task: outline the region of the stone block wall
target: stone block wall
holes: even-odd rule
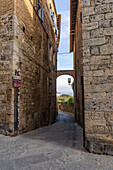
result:
[[[74,62],[75,78],[74,89],[75,105],[75,120],[79,125],[83,126],[83,101],[82,86],[82,82],[81,82],[83,74],[83,61],[82,44],[82,9],[81,0],[78,1],[77,9],[76,20],[75,35],[74,52]]]
[[[6,134],[7,133],[13,133],[14,121],[14,115],[12,111],[13,110],[12,103],[12,97],[13,93],[12,86],[12,74],[13,56],[13,47],[14,43],[13,38],[14,29],[13,28],[14,24],[13,7],[13,0],[0,0],[0,40],[0,133]]]
[[[64,103],[59,103],[57,104],[58,110],[59,110],[70,113],[73,113],[74,115],[75,111],[74,108],[74,104]]]
[[[57,53],[57,44],[54,31],[53,29],[47,2],[46,0],[40,1],[40,6],[43,10],[43,20],[42,22],[37,12],[37,1],[24,0],[20,2],[16,2],[15,7],[15,13],[17,18],[15,30],[15,35],[17,48],[20,49],[16,52],[15,61],[17,58],[21,58],[22,65],[21,66],[21,70],[22,84],[20,92],[20,132],[33,130],[33,129],[50,124],[55,122],[56,118],[56,88],[55,84],[56,76],[56,62],[53,66],[53,59],[54,53]],[[25,32],[23,32],[23,25],[25,28]],[[21,43],[18,43],[18,39],[20,39]]]
[[[86,147],[92,152],[98,153],[113,154],[113,94],[113,38],[113,0],[82,0],[82,11],[83,41],[83,69],[84,79],[85,111],[85,121],[86,143]]]
[[[57,41],[50,16],[50,11],[48,10],[48,6],[47,1],[43,0],[39,2],[42,9],[44,14],[42,22],[37,12],[37,5],[36,1],[25,0],[19,1],[10,1],[12,0],[6,2],[2,1],[2,11],[0,7],[0,37],[1,35],[0,44],[0,76],[1,82],[0,89],[0,128],[2,128],[1,133],[10,134],[14,132],[14,90],[12,82],[12,77],[15,73],[15,70],[18,70],[19,63],[21,63],[20,68],[21,79],[20,98],[19,128],[20,133],[32,130],[39,127],[50,124],[55,122],[56,118],[56,61],[57,45]],[[55,57],[54,63],[53,61],[53,57]]]

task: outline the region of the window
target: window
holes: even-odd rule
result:
[[[24,22],[23,25],[23,31],[25,34],[26,28]]]
[[[55,67],[56,63],[56,54],[57,53],[53,52],[53,64]]]
[[[51,11],[50,16],[53,17],[53,12],[51,8]]]
[[[39,16],[43,23],[43,19],[44,13],[43,15],[43,10],[40,5],[40,1],[38,0],[37,1],[37,11]]]
[[[52,63],[52,59],[53,51],[52,46],[50,44],[50,53],[49,58]]]
[[[40,9],[40,2],[41,1],[37,0],[37,9],[38,13]]]
[[[43,15],[43,9],[41,9],[41,19],[43,23],[43,17],[44,13]]]
[[[31,35],[31,40],[32,42],[33,38]]]
[[[43,22],[44,12],[43,14],[43,9],[41,7],[39,11],[39,16],[42,22]]]
[[[58,37],[57,30],[58,29],[55,29],[56,39]]]

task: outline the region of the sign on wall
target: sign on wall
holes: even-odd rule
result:
[[[21,87],[21,77],[19,76],[13,76],[13,87],[19,87],[17,88]]]

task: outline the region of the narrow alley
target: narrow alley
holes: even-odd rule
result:
[[[50,126],[38,129],[37,130],[20,135],[17,137],[9,137],[1,135],[0,136],[0,170],[83,170],[113,170],[113,157],[105,155],[98,155],[92,154],[84,150],[82,146],[82,131],[81,127],[77,125],[74,121],[74,116],[71,114],[59,111],[59,114],[57,118],[57,122],[54,124]]]

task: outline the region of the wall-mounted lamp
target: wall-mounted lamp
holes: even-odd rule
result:
[[[68,78],[68,84],[71,85],[71,78]]]

